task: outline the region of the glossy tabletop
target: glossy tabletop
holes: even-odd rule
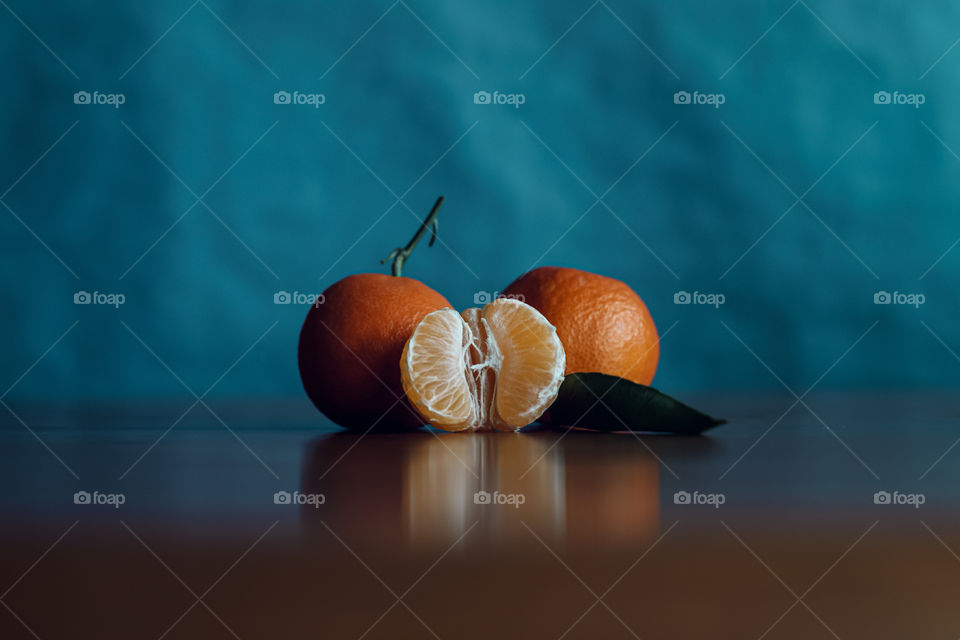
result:
[[[951,394],[856,393],[794,397],[774,395],[704,395],[687,400],[731,422],[699,438],[536,429],[514,434],[451,434],[434,431],[380,435],[342,432],[299,401],[211,400],[191,408],[189,402],[48,407],[12,406],[0,421],[0,638],[444,638],[957,638],[960,632],[960,452],[959,405]]]

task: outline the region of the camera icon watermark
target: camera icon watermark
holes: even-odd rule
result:
[[[312,106],[317,109],[326,102],[325,94],[319,93],[305,93],[296,90],[292,92],[283,90],[273,93],[273,103],[277,105],[305,105]]]
[[[127,501],[124,493],[104,493],[97,491],[90,492],[82,490],[73,493],[73,502],[77,505],[104,505],[111,506],[118,509]]]
[[[298,305],[307,304],[315,306],[321,305],[325,303],[325,296],[321,293],[304,293],[297,291],[290,292],[283,290],[273,293],[273,302],[277,305],[289,305],[294,304]]]
[[[886,491],[878,491],[873,494],[873,503],[876,505],[896,505],[911,506],[918,510],[927,501],[924,493],[904,493],[897,491],[890,492]]]
[[[499,91],[490,92],[483,90],[473,93],[473,103],[477,105],[510,105],[517,109],[526,102],[526,98],[525,94],[519,93],[503,93]]]
[[[479,305],[483,305],[487,304],[493,300],[494,296],[490,292],[484,291],[478,291],[473,295],[474,304]]]
[[[926,102],[926,96],[922,93],[904,93],[897,91],[890,92],[883,90],[873,93],[873,103],[877,105],[905,105],[912,106],[917,109]]]
[[[512,506],[517,509],[526,502],[525,494],[519,493],[502,493],[498,491],[489,492],[482,490],[474,493],[473,500],[475,505],[505,505]]]
[[[525,296],[522,294],[504,294],[498,291],[491,292],[487,291],[478,291],[474,293],[473,300],[475,305],[485,305],[495,300],[500,298],[517,300],[521,302],[525,302]]]
[[[98,91],[89,92],[84,90],[73,93],[73,103],[77,105],[107,105],[112,106],[117,109],[126,102],[125,94],[119,93],[102,93]]]
[[[311,506],[314,508],[318,508],[326,502],[325,494],[319,493],[302,493],[298,491],[289,492],[287,491],[276,491],[273,496],[273,503],[277,505],[288,505]]]
[[[73,293],[73,303],[76,305],[102,305],[113,306],[117,308],[125,303],[126,299],[124,294],[120,293],[107,293],[96,291],[91,293],[86,291],[81,290]]]
[[[673,102],[677,105],[705,105],[712,106],[717,109],[727,101],[724,93],[702,93],[698,91],[689,92],[684,90],[673,93]]]
[[[874,293],[872,302],[876,305],[902,305],[913,306],[918,309],[921,305],[925,304],[926,299],[924,294],[920,293],[905,293],[897,291],[891,292],[882,290]]]
[[[717,308],[725,303],[726,299],[724,294],[720,293],[707,293],[696,291],[691,293],[687,291],[682,290],[674,293],[673,298],[674,305],[702,305],[713,306]]]
[[[726,496],[722,493],[704,493],[697,491],[690,492],[682,490],[674,493],[673,498],[674,505],[702,505],[711,506],[718,509],[726,502]]]

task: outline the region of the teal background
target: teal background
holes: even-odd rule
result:
[[[409,238],[438,195],[446,195],[437,246],[417,249],[405,272],[438,289],[458,308],[470,307],[477,291],[496,292],[530,267],[547,264],[579,267],[626,280],[646,300],[664,336],[656,386],[668,391],[743,389],[818,388],[954,387],[960,376],[956,289],[960,250],[948,252],[960,235],[958,92],[960,9],[943,3],[679,2],[282,2],[37,3],[7,0],[0,10],[0,67],[5,89],[0,108],[0,275],[1,390],[6,401],[99,400],[198,394],[302,397],[295,360],[297,334],[306,307],[272,304],[276,291],[317,292],[352,272],[386,270],[377,261]],[[121,308],[72,304],[76,290],[124,293]],[[723,293],[721,308],[673,304],[680,290]],[[872,304],[878,290],[925,294],[922,307]],[[522,107],[473,104],[479,90],[525,94]],[[721,108],[673,103],[679,90],[725,94]],[[79,90],[125,94],[121,107],[73,104]],[[321,107],[273,104],[279,90],[325,94]],[[925,94],[922,107],[873,104],[880,90]]]

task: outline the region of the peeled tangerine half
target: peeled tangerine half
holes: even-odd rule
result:
[[[514,431],[538,419],[556,398],[565,368],[565,354],[555,329],[536,309],[518,300],[500,298],[480,308],[467,309],[461,315],[449,308],[433,311],[423,318],[404,347],[400,364],[403,387],[410,402],[430,425],[447,431],[482,430]]]

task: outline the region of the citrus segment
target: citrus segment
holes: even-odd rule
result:
[[[473,421],[475,409],[464,368],[464,354],[469,340],[463,321],[458,313],[451,309],[442,309],[428,314],[416,328],[404,348],[401,359],[408,366],[401,369],[401,378],[406,391],[414,383],[416,395],[407,394],[416,408],[427,421],[438,426],[458,428]]]
[[[555,398],[562,378],[565,364],[565,354],[555,329],[541,314],[528,305],[514,300],[503,299],[483,307],[482,316],[488,326],[492,327],[500,365],[497,379],[496,414],[506,425],[523,426],[537,419]]]

